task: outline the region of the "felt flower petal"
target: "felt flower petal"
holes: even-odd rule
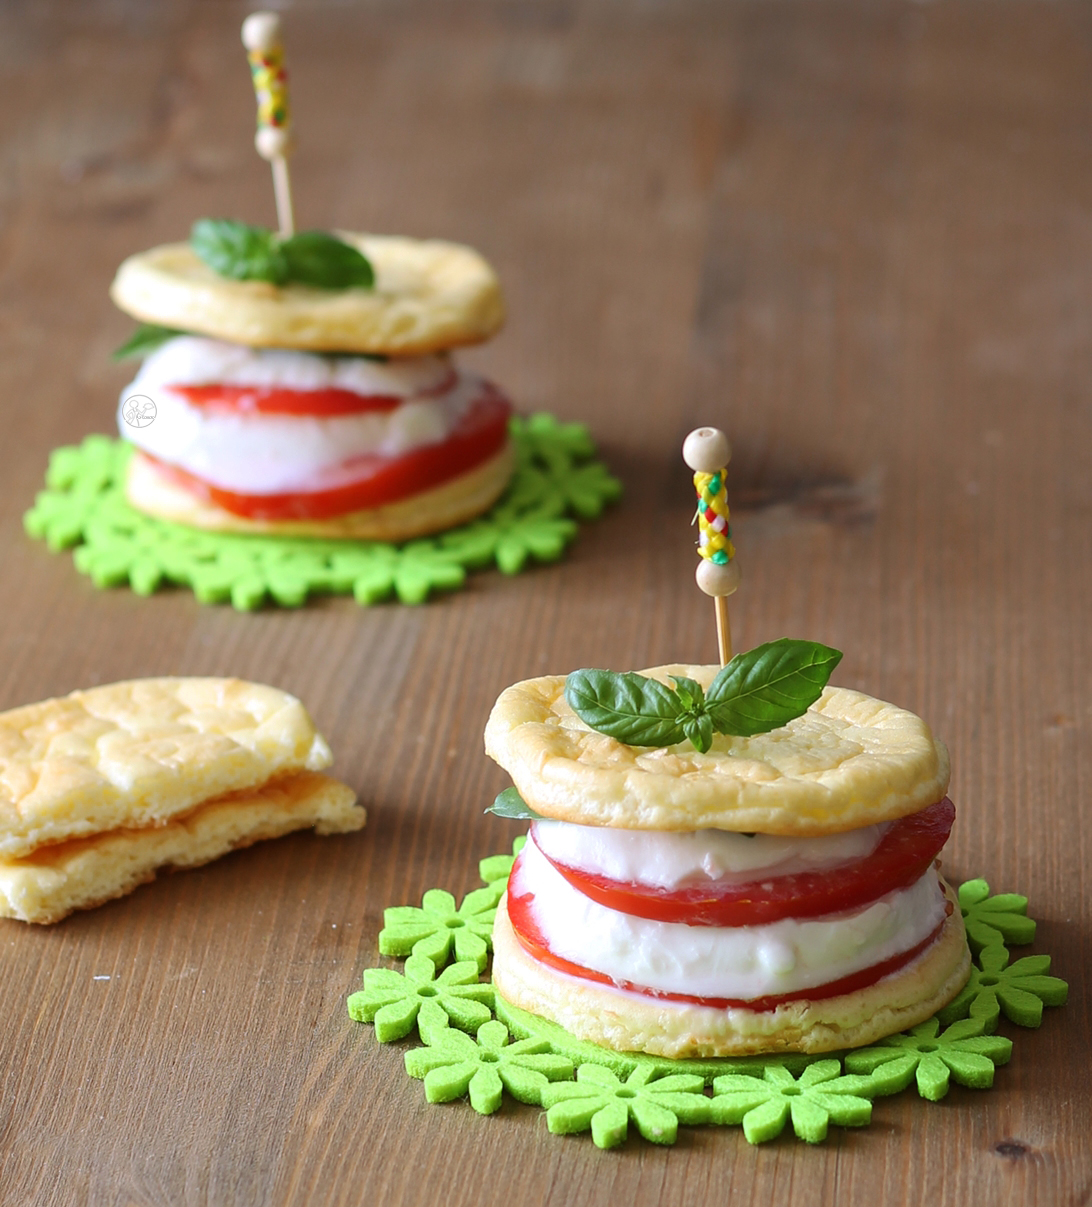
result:
[[[678,1120],[677,1116],[663,1104],[651,1097],[638,1097],[630,1101],[629,1112],[642,1137],[650,1142],[664,1144],[674,1144],[677,1138]]]
[[[986,1089],[993,1085],[995,1071],[995,1063],[985,1055],[963,1050],[954,1047],[940,1054],[940,1059],[947,1065],[958,1084],[977,1089]]]
[[[804,1099],[794,1101],[810,1101],[827,1113],[831,1122],[843,1127],[858,1127],[867,1125],[871,1121],[872,1103],[867,1098],[848,1093],[836,1093],[828,1094],[819,1090]]]
[[[512,1061],[500,1065],[498,1069],[499,1076],[505,1088],[514,1099],[526,1103],[540,1105],[542,1090],[550,1083],[546,1074],[519,1062]],[[559,1076],[566,1075],[562,1071]]]
[[[413,1030],[421,1005],[420,1001],[408,996],[389,1004],[376,1011],[373,1018],[377,1040],[382,1043],[389,1042],[402,1038]]]
[[[841,1076],[841,1061],[834,1059],[819,1060],[809,1066],[799,1075],[799,1086],[804,1087],[809,1087],[831,1082]],[[775,1080],[780,1084],[791,1084],[791,1075],[785,1069],[776,1069],[775,1074],[768,1079]],[[824,1088],[831,1089],[827,1084]]]
[[[624,1103],[617,1099],[611,1098],[591,1117],[591,1131],[593,1142],[600,1148],[611,1148],[623,1143],[627,1136],[629,1111]]]
[[[746,1140],[752,1144],[760,1144],[776,1138],[783,1131],[790,1114],[790,1100],[781,1096],[768,1099],[748,1112],[742,1119],[743,1130]]]
[[[670,1111],[681,1122],[693,1125],[708,1122],[710,1118],[710,1099],[700,1092],[662,1092],[657,1089],[650,1096],[651,1100]]]
[[[503,1095],[503,1085],[499,1070],[495,1065],[478,1065],[469,1083],[469,1099],[474,1110],[481,1114],[491,1114],[500,1108]]]
[[[667,1093],[692,1095],[702,1091],[704,1084],[704,1080],[701,1076],[693,1074],[678,1073],[658,1077],[650,1084],[657,1094]],[[633,1084],[631,1079],[627,1084]]]
[[[451,1101],[466,1094],[473,1078],[478,1069],[476,1062],[470,1060],[463,1062],[432,1069],[424,1077],[426,1100],[432,1103]]]
[[[606,1067],[592,1063],[581,1064],[577,1072],[577,1081],[583,1085],[598,1087],[613,1092],[620,1088],[622,1084],[616,1074]]]
[[[445,996],[442,1003],[445,1012],[453,1024],[463,1030],[470,1032],[476,1031],[481,1025],[489,1020],[491,1016],[490,1007],[485,1003],[472,997],[459,995],[458,990],[454,990]]]
[[[934,1101],[939,1101],[947,1094],[949,1086],[949,1069],[945,1061],[933,1053],[922,1054],[916,1073],[918,1089],[921,1097]]]
[[[829,1112],[807,1097],[797,1097],[789,1101],[791,1117],[794,1131],[797,1136],[809,1143],[820,1143],[826,1138],[830,1117]]]
[[[905,1052],[892,1048],[876,1048],[847,1054],[845,1067],[855,1073],[866,1073],[869,1084],[867,1090],[862,1089],[862,1095],[871,1098],[893,1095],[906,1089],[914,1079],[920,1056],[919,1052]]]
[[[474,961],[480,969],[484,969],[490,948],[489,943],[479,935],[468,929],[461,929],[454,932],[454,948],[456,959],[460,961]]]
[[[602,1105],[602,1099],[594,1095],[574,1097],[566,1096],[561,1098],[555,1091],[563,1087],[548,1087],[542,1094],[542,1105],[547,1107],[547,1129],[554,1134],[574,1134],[588,1130],[595,1115]]]
[[[718,1092],[709,1104],[708,1110],[710,1121],[718,1124],[733,1125],[741,1123],[748,1114],[768,1102],[772,1100],[767,1092],[756,1086],[747,1090],[732,1090],[722,1093]],[[747,1079],[753,1082],[758,1079]]]

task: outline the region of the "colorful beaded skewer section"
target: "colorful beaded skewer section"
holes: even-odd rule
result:
[[[282,44],[276,43],[266,49],[256,46],[247,52],[255,94],[258,103],[257,120],[258,128],[269,127],[288,129],[290,122],[287,85],[287,75],[284,64],[284,50]]]
[[[739,586],[740,574],[732,541],[725,480],[732,447],[720,429],[705,427],[691,431],[683,445],[683,459],[694,472],[694,484],[698,495],[697,516],[699,527],[698,552],[701,558],[696,575],[697,584],[704,593],[713,597],[715,601],[719,654],[723,666],[733,657],[727,599]]]
[[[701,557],[719,565],[725,565],[734,558],[734,547],[732,542],[725,482],[726,466],[711,473],[697,472],[693,476],[698,498],[699,542],[698,551]]]
[[[280,19],[275,13],[259,12],[250,15],[242,26],[242,40],[246,50],[258,106],[255,145],[259,155],[271,163],[280,235],[287,238],[294,233],[294,219],[287,156],[291,147],[290,116],[284,48],[281,39]]]

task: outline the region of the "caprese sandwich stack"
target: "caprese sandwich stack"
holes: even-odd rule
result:
[[[796,718],[762,732],[750,696],[757,679],[742,664],[788,643],[772,643],[724,668],[668,666],[630,676],[586,671],[518,683],[500,695],[486,728],[486,750],[514,779],[504,814],[535,819],[496,916],[493,982],[502,1000],[558,1023],[574,1035],[609,1047],[678,1058],[788,1051],[820,1052],[865,1044],[929,1018],[964,986],[971,966],[961,916],[936,860],[954,821],[947,753],[918,716],[855,691],[819,685]]]
[[[390,237],[306,232],[284,239],[260,228],[207,220],[196,224],[189,243],[157,247],[123,262],[111,290],[115,303],[143,325],[120,353],[146,356],[134,380],[121,392],[118,429],[136,448],[129,468],[128,499],[146,513],[204,529],[309,536],[404,540],[464,522],[486,510],[504,491],[516,462],[508,433],[511,404],[494,385],[454,364],[451,348],[488,339],[504,321],[503,303],[496,276],[481,255],[457,244]]]

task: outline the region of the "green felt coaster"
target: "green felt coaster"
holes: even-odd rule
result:
[[[189,586],[200,603],[230,603],[238,610],[253,610],[267,604],[298,608],[313,594],[351,594],[363,606],[394,597],[406,604],[420,604],[435,592],[462,588],[470,571],[494,565],[505,574],[517,574],[533,561],[556,561],[574,537],[580,520],[591,520],[621,495],[621,485],[595,457],[595,448],[584,425],[559,423],[552,415],[542,414],[512,421],[511,433],[518,452],[518,468],[504,497],[483,517],[442,534],[398,545],[384,542],[309,539],[204,532],[145,516],[126,503],[123,486],[130,445],[98,434],[52,452],[45,487],[24,517],[25,531],[57,550],[73,547],[75,567],[102,588],[128,585],[137,594],[149,594],[166,585]]]
[[[687,1060],[617,1052],[577,1038],[558,1025],[508,1004],[482,975],[489,961],[492,921],[515,856],[526,839],[519,837],[508,853],[482,859],[478,870],[485,887],[467,893],[460,904],[447,890],[429,889],[419,905],[387,908],[378,942],[382,954],[405,957],[404,974],[385,967],[365,970],[363,989],[348,996],[350,1018],[373,1024],[379,1043],[417,1036],[424,1045],[404,1052],[406,1073],[424,1082],[426,1101],[436,1104],[466,1097],[480,1115],[496,1113],[507,1096],[542,1108],[552,1134],[589,1133],[600,1149],[623,1144],[632,1129],[650,1143],[673,1144],[680,1124],[739,1126],[749,1144],[764,1143],[788,1130],[810,1144],[824,1141],[830,1126],[861,1127],[872,1121],[873,1101],[915,1087],[921,1098],[935,1102],[947,1096],[951,1082],[980,1091],[992,1087],[996,1068],[1010,1062],[1013,1040],[994,1033],[1002,1017],[1022,1027],[1039,1027],[1044,1008],[1066,1001],[1067,983],[1048,974],[1050,956],[1030,955],[1011,963],[1006,943],[1029,943],[1035,935],[1034,923],[1026,917],[1026,899],[1012,894],[991,895],[985,880],[966,881],[958,893],[962,912],[979,937],[969,985],[936,1016],[913,1028],[852,1052]]]

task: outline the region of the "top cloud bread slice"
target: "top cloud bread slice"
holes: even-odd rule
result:
[[[0,857],[21,857],[44,845],[119,828],[157,825],[227,793],[253,788],[303,770],[320,771],[333,761],[328,747],[297,698],[274,688],[231,678],[158,678],[115,683],[0,713]]]
[[[486,260],[471,248],[443,241],[338,232],[339,237],[361,250],[374,265],[375,288],[322,289],[298,284],[276,286],[268,282],[226,280],[202,262],[187,243],[163,245],[129,257],[121,264],[110,292],[118,307],[138,320],[246,345],[315,351],[402,356],[425,354],[489,339],[504,323],[504,304],[497,276]]]
[[[805,714],[777,730],[747,738],[715,735],[710,750],[702,755],[687,742],[660,749],[631,746],[590,729],[572,712],[564,698],[564,676],[546,676],[513,685],[499,696],[485,729],[486,752],[508,772],[524,801],[541,815],[570,823],[638,829],[690,831],[705,828],[804,836],[836,833],[912,814],[944,797],[950,776],[948,752],[919,717],[901,708],[845,688],[829,687]],[[669,674],[691,677],[707,688],[720,667],[671,665],[640,672],[667,683]]]

